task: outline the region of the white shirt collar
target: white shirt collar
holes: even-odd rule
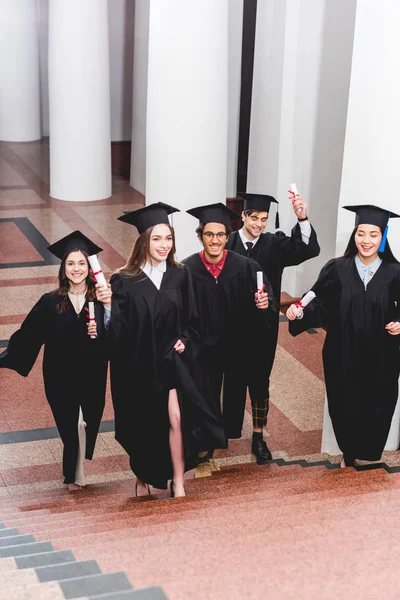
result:
[[[162,260],[158,265],[151,265],[150,263],[146,262],[146,263],[142,269],[148,277],[150,273],[155,271],[156,270],[162,272],[160,273],[165,273],[167,268],[167,265],[166,260]]]
[[[247,239],[243,232],[243,228],[242,227],[239,231],[239,235],[243,244],[247,251],[248,248],[246,244],[248,242],[254,243],[253,244],[253,248],[257,241],[258,241],[260,236],[252,240]]]

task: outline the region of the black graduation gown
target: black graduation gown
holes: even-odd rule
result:
[[[400,336],[390,336],[384,328],[391,321],[400,320],[400,264],[383,262],[365,289],[358,272],[353,258],[340,258],[329,261],[322,270],[313,289],[317,296],[304,310],[304,317],[289,323],[289,330],[292,335],[297,335],[310,327],[327,326],[327,333],[323,351],[323,360],[329,410],[336,439],[341,450],[347,457],[373,461],[380,459],[389,431],[398,396],[398,382],[400,367]]]
[[[19,330],[12,335],[8,347],[0,356],[0,367],[12,369],[26,377],[32,368],[44,343],[43,373],[45,392],[64,446],[63,455],[63,465],[64,483],[74,483],[79,446],[78,429],[79,407],[82,408],[83,418],[86,423],[86,459],[92,458],[104,408],[108,362],[104,337],[104,309],[102,303],[95,302],[95,314],[99,338],[92,339],[87,334],[88,312],[87,301],[78,316],[69,300],[69,313],[58,314],[56,310],[58,299],[54,291],[43,295],[26,317]]]
[[[259,264],[272,287],[274,298],[280,303],[281,286],[283,271],[285,267],[298,265],[320,254],[320,249],[315,231],[313,227],[308,245],[303,242],[299,224],[295,224],[290,237],[285,235],[281,230],[273,234],[269,232],[261,234],[254,248],[250,251],[249,256]],[[275,355],[279,328],[279,311],[277,311],[271,325],[268,348],[265,348],[264,361],[264,369],[271,371]],[[246,257],[246,252],[238,231],[230,235],[226,248]]]
[[[176,388],[179,397],[186,466],[187,471],[198,464],[198,452],[211,447],[226,447],[227,443],[219,418],[211,409],[206,397],[209,393],[196,356],[196,335],[193,327],[196,317],[196,308],[188,270],[184,267],[172,267],[168,266],[158,290],[151,280],[143,273],[135,276],[126,276],[122,271],[111,278],[113,294],[111,320],[109,330],[111,358],[111,386],[115,415],[115,437],[130,456],[131,468],[139,479],[158,488],[166,488],[168,480],[172,478],[172,465],[169,446],[169,433],[168,400],[169,390]],[[179,338],[187,346],[182,354],[175,352],[174,345]]]
[[[222,378],[239,373],[246,386],[250,384],[255,372],[264,368],[259,358],[263,355],[260,351],[267,345],[270,332],[270,322],[274,319],[278,309],[274,299],[271,285],[264,276],[264,281],[269,298],[269,307],[267,311],[262,311],[256,307],[254,295],[257,289],[257,280],[256,273],[262,269],[255,261],[229,251],[221,273],[217,279],[212,276],[203,263],[198,252],[183,261],[191,272],[199,315],[199,330],[202,348],[201,361],[204,370],[208,375],[213,391],[214,404],[219,411]],[[245,405],[245,395],[233,385],[228,391],[224,388],[223,407],[223,417],[226,435],[230,438],[240,437],[243,422]],[[263,386],[267,385],[264,377]]]

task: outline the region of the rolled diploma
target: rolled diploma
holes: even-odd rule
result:
[[[107,283],[102,270],[100,264],[98,260],[97,255],[93,255],[88,257],[89,262],[96,280],[96,283],[100,284],[102,286],[107,287]]]
[[[89,321],[95,321],[95,315],[94,306],[94,302],[90,301],[89,300],[88,306],[89,304]],[[91,334],[91,339],[96,339],[96,336],[92,335]]]
[[[297,315],[299,315],[301,310],[307,306],[316,296],[316,294],[312,291],[308,291],[305,295],[296,305],[297,309]]]
[[[257,271],[257,287],[259,296],[263,292],[265,288],[264,281],[263,272],[261,271]]]
[[[299,195],[297,187],[295,183],[292,183],[290,188],[291,190],[295,195],[295,197]],[[302,212],[302,208],[300,208],[296,211],[300,213]]]

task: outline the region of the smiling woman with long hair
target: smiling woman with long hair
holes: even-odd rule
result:
[[[189,274],[185,266],[178,264],[174,257],[175,247],[173,230],[167,216],[177,210],[163,203],[156,203],[122,216],[121,220],[137,227],[139,234],[127,263],[111,279],[113,293],[112,312],[109,330],[111,353],[111,385],[115,416],[115,437],[130,456],[130,465],[137,478],[136,495],[150,494],[149,484],[164,490],[171,479],[171,496],[184,496],[184,472],[197,465],[199,451],[206,449],[211,442],[216,447],[226,447],[224,432],[217,416],[213,414],[206,399],[207,390],[198,363],[194,360],[196,349],[196,311]]]
[[[63,445],[63,466],[64,482],[72,491],[84,485],[83,460],[92,458],[102,415],[104,411],[107,370],[107,358],[104,341],[104,307],[111,306],[111,290],[102,288],[96,292],[96,284],[89,269],[88,256],[103,250],[77,230],[49,247],[50,251],[61,260],[57,289],[42,296],[27,316],[19,329],[11,338],[8,347],[0,356],[0,367],[12,369],[25,377],[29,374],[37,358],[42,345],[44,345],[43,374],[46,396],[53,414]],[[89,322],[88,301],[94,302],[96,322]]]
[[[295,304],[288,309],[289,329],[294,336],[312,327],[328,327],[323,352],[323,359],[329,412],[338,445],[343,453],[342,466],[352,466],[356,459],[370,461],[379,460],[385,446],[398,397],[398,383],[400,368],[400,265],[394,256],[386,239],[388,218],[399,216],[372,205],[343,207],[356,213],[356,224],[343,257],[331,260],[326,264],[313,288],[316,297],[299,315]]]

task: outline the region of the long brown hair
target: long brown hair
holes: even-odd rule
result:
[[[93,275],[90,269],[90,266],[88,260],[88,254],[84,251],[78,248],[67,251],[69,252],[62,258],[58,275],[59,285],[55,292],[56,296],[58,297],[57,308],[57,313],[60,314],[69,312],[70,308],[70,304],[68,296],[68,293],[70,289],[70,282],[66,275],[66,263],[69,256],[73,252],[79,251],[84,255],[89,271],[86,280],[87,291],[86,296],[86,300],[93,301],[96,299],[95,290],[95,283]]]
[[[124,273],[130,276],[138,275],[141,271],[143,266],[146,262],[150,252],[150,241],[153,230],[156,225],[147,229],[141,234],[138,237],[135,242],[129,258],[124,266],[119,269],[119,271],[124,271]],[[174,229],[168,224],[167,226],[171,232],[173,244],[171,249],[166,259],[168,266],[174,267],[181,266],[175,259],[175,254],[176,250],[175,243],[175,236]]]

